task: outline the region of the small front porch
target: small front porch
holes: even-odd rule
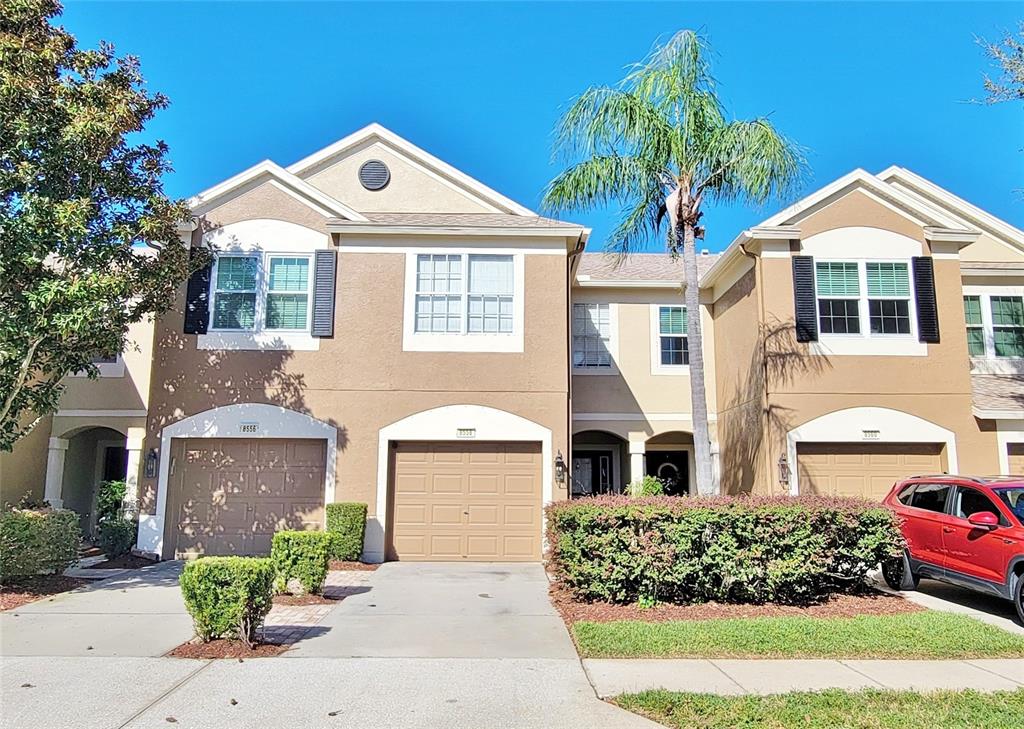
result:
[[[573,497],[622,493],[630,483],[641,480],[646,474],[663,480],[668,495],[684,496],[696,493],[694,478],[693,445],[692,433],[681,431],[670,431],[649,437],[628,439],[604,430],[581,430],[573,435],[571,471]]]

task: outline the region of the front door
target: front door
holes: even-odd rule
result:
[[[573,481],[572,488],[574,496],[586,496],[607,493],[613,491],[611,478],[612,456],[611,452],[601,451],[573,451],[572,468]]]
[[[647,451],[645,458],[647,475],[659,478],[665,485],[665,491],[666,495],[680,496],[689,494],[689,467],[687,451]]]

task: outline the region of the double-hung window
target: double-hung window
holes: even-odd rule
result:
[[[418,334],[486,334],[495,335],[512,334],[514,329],[514,261],[512,255],[460,254],[419,254],[416,259],[415,302],[415,316],[414,331]]]
[[[1024,358],[1024,297],[1018,295],[985,293],[965,295],[963,299],[967,334],[968,352],[973,357],[1006,358]]]
[[[659,306],[658,311],[658,322],[660,365],[665,366],[682,366],[689,365],[689,357],[687,327],[686,308],[679,306]]]
[[[224,254],[217,257],[212,282],[211,330],[251,332],[274,331],[308,331],[310,315],[311,260],[309,256],[297,255],[253,254],[243,255]]]
[[[815,261],[816,288],[820,331],[823,335],[854,335],[869,336],[912,335],[911,290],[908,261]]]
[[[577,368],[610,370],[612,366],[612,358],[609,345],[611,336],[611,305],[606,303],[574,303],[572,313],[573,366]]]

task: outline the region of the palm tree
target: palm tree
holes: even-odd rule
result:
[[[614,203],[622,206],[621,218],[606,243],[606,249],[625,256],[653,236],[660,237],[664,218],[668,218],[666,245],[672,256],[682,255],[689,345],[693,432],[699,493],[714,493],[708,425],[695,241],[705,235],[700,223],[704,202],[764,202],[787,194],[798,184],[805,164],[799,147],[781,135],[767,120],[727,121],[707,61],[711,51],[704,38],[691,30],[682,30],[634,67],[618,87],[591,87],[572,103],[556,127],[555,150],[570,165],[547,186],[543,206],[552,211],[579,211]]]

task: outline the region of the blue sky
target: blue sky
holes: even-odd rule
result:
[[[685,27],[704,29],[715,50],[714,70],[727,108],[736,117],[768,115],[781,130],[807,148],[811,172],[804,194],[859,166],[875,173],[893,163],[905,166],[1017,226],[1024,226],[1024,142],[1024,106],[965,103],[982,95],[982,76],[989,66],[974,37],[996,37],[1024,17],[1018,3],[489,3],[130,3],[70,2],[61,21],[86,47],[108,39],[122,52],[138,55],[150,87],[168,94],[173,104],[150,125],[150,133],[169,142],[176,172],[166,181],[170,195],[189,196],[268,157],[285,166],[374,120],[523,204],[536,208],[545,183],[558,171],[550,156],[551,130],[561,110],[588,85],[617,83],[625,65],[643,57],[657,38]],[[782,206],[764,208],[710,206],[705,217],[708,249],[721,250],[741,231]],[[594,228],[593,245],[600,246],[618,211],[604,210],[569,216]]]

